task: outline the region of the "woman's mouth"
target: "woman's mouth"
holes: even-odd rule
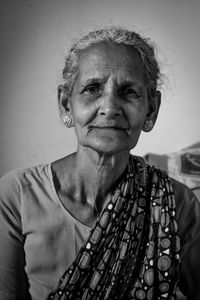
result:
[[[121,126],[105,125],[93,125],[89,126],[89,128],[90,130],[94,129],[105,130],[118,131],[122,131],[126,132],[129,137],[130,135],[130,128],[128,128]]]

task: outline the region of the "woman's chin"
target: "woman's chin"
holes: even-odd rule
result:
[[[106,139],[102,140],[96,139],[92,141],[88,141],[88,143],[81,144],[85,147],[87,147],[94,150],[95,151],[100,153],[111,154],[116,154],[123,151],[130,151],[133,147],[130,146],[132,145],[127,145],[122,141],[110,140]]]
[[[126,132],[122,130],[93,130],[88,134],[84,136],[78,136],[78,143],[84,147],[92,149],[97,152],[101,153],[110,154],[116,154],[120,152],[126,151],[128,152],[136,146],[140,133],[139,131],[134,134],[136,135],[128,136]]]

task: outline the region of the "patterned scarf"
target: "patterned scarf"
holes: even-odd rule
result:
[[[117,187],[110,196],[109,202],[92,228],[89,238],[79,252],[75,260],[60,279],[57,290],[49,295],[48,299],[59,299],[63,300],[68,299],[97,300],[142,299],[152,300],[161,299],[174,299],[180,260],[180,240],[177,233],[177,224],[175,216],[175,203],[174,194],[168,176],[162,171],[146,165],[142,158],[134,156],[130,156],[128,168]]]

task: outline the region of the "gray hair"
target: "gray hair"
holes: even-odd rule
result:
[[[63,76],[65,92],[69,95],[71,94],[78,67],[78,61],[82,53],[91,47],[99,43],[104,42],[116,44],[126,45],[133,46],[134,48],[139,54],[142,60],[145,72],[145,82],[148,89],[148,93],[149,97],[154,97],[155,92],[159,85],[160,86],[162,81],[161,78],[161,74],[159,65],[155,56],[154,46],[151,44],[149,39],[141,37],[138,33],[119,27],[112,26],[98,30],[92,31],[87,34],[83,36],[77,41],[73,44],[65,60],[65,63],[63,71]]]

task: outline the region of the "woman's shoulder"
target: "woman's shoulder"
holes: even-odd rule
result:
[[[200,210],[200,202],[196,197],[195,195],[189,187],[173,178],[170,177],[170,179],[174,192],[177,210],[177,214],[180,215],[184,210],[191,209]]]
[[[29,180],[28,179],[28,178],[33,177],[36,179],[37,177],[41,179],[44,177],[48,176],[49,170],[47,170],[51,167],[51,163],[43,163],[45,164],[41,164],[34,166],[23,168],[17,168],[10,171],[9,171],[0,177],[0,184],[5,184],[5,186],[8,182],[9,184],[16,183],[24,183]]]
[[[45,182],[49,182],[50,180],[50,170],[51,166],[50,162],[45,164],[41,164],[36,166],[25,168],[20,168],[12,170],[1,176],[0,181],[0,202],[5,201],[9,202],[10,201],[14,201],[18,199],[20,195],[26,187],[31,186],[33,187],[41,183],[45,185]]]
[[[145,162],[146,167],[149,171],[150,173],[156,171],[159,177],[161,173],[163,175],[161,176],[168,177],[171,183],[175,197],[176,206],[178,215],[179,215],[181,211],[185,209],[187,207],[198,207],[200,210],[200,202],[190,188],[183,183],[179,181],[174,178],[170,177],[168,173],[166,171],[159,168],[157,168]]]
[[[189,228],[193,230],[193,228],[197,229],[198,228],[200,234],[200,202],[197,198],[196,196],[190,188],[183,183],[171,177],[169,177],[173,190],[175,198],[176,210],[176,216],[178,223],[180,232],[183,238],[186,232],[188,233]],[[160,173],[160,172],[165,176],[169,176],[166,171],[159,169],[155,168],[155,167],[148,164],[146,164],[146,167],[150,170],[156,170],[158,173],[158,177]]]

